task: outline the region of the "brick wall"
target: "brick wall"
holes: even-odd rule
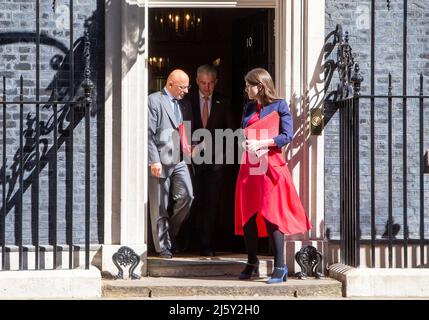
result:
[[[90,132],[91,156],[91,243],[102,242],[102,189],[103,130],[104,52],[104,1],[96,0],[83,1],[74,0],[74,33],[75,85],[77,89],[74,93],[69,91],[69,66],[68,61],[70,54],[69,1],[57,0],[54,13],[51,1],[40,1],[40,26],[41,34],[40,57],[40,100],[47,101],[51,95],[53,88],[57,82],[60,99],[69,99],[70,94],[76,99],[83,95],[80,85],[83,75],[84,62],[82,52],[83,45],[82,38],[86,25],[89,31],[92,49],[91,54],[91,78],[96,86],[93,93],[94,102],[91,108]],[[19,77],[24,76],[24,99],[34,101],[36,92],[36,46],[35,42],[36,22],[36,0],[0,0],[0,77],[6,76],[7,101],[16,100],[19,94]],[[66,170],[71,161],[65,157],[66,142],[59,147],[57,160],[58,166],[57,204],[58,208],[58,243],[65,243],[66,220],[65,215],[67,205],[73,206],[73,235],[75,243],[83,243],[84,239],[85,179],[85,149],[84,124],[82,119],[74,129],[73,174],[73,200],[66,197],[66,190],[70,185]],[[6,218],[6,242],[12,244],[16,241],[16,226],[17,202],[13,200],[18,193],[18,181],[12,182],[18,168],[19,144],[19,105],[8,105],[7,116],[7,161],[6,170],[9,177],[6,186],[10,208]],[[49,243],[49,221],[53,216],[52,206],[54,195],[49,174],[51,166],[46,164],[40,174],[40,190],[39,195],[40,219],[39,224],[40,240],[42,244]],[[34,198],[34,182],[29,178],[34,169],[30,160],[24,174],[24,179],[29,182],[23,196],[23,231],[25,244],[31,244],[34,233],[31,222],[35,219]],[[40,108],[40,118],[42,126],[47,128],[47,132],[42,132],[40,143],[41,155],[53,148],[53,131],[49,129],[52,124],[52,105],[46,104]],[[24,109],[24,143],[34,148],[35,112],[35,105],[26,105]],[[24,156],[34,155],[34,149],[24,148]],[[59,117],[67,110],[64,105],[58,105]],[[68,126],[69,119],[64,119],[63,128]],[[0,120],[0,129],[4,124]],[[54,81],[56,75],[58,80]]]
[[[360,181],[361,197],[360,201],[361,229],[363,239],[370,237],[371,192],[375,192],[375,221],[378,239],[384,234],[388,217],[388,175],[387,100],[377,100],[375,106],[375,190],[370,189],[370,110],[368,101],[362,100],[360,108]],[[387,1],[376,1],[375,94],[387,94],[388,72],[393,76],[393,94],[402,95],[403,49],[403,1],[391,2],[391,10],[387,11]],[[361,73],[364,78],[362,94],[370,94],[371,72],[370,21],[371,1],[367,0],[327,0],[325,13],[326,21],[326,34],[335,29],[336,24],[341,24],[350,34],[350,43],[361,68]],[[421,71],[425,75],[424,86],[428,89],[429,81],[429,2],[422,0],[408,1],[408,55],[407,90],[409,95],[418,95],[419,75]],[[326,230],[329,237],[338,239],[340,227],[339,176],[339,163],[338,114],[326,125],[325,136],[325,216]],[[419,238],[420,201],[419,194],[420,187],[419,178],[419,124],[418,101],[409,101],[407,108],[407,162],[407,180],[408,194],[407,207],[410,238]],[[393,104],[393,211],[394,223],[400,227],[397,237],[403,238],[403,213],[404,209],[403,198],[403,150],[402,101],[394,99]],[[425,191],[425,236],[429,237],[429,194]],[[429,127],[424,128],[425,149],[429,148]],[[429,116],[428,103],[425,103],[425,120]],[[425,176],[425,189],[429,190],[428,180]],[[331,90],[337,85],[333,80]]]

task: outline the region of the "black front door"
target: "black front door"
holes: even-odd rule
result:
[[[260,67],[268,70],[274,79],[274,72],[275,63],[274,52],[274,9],[261,9],[256,13],[251,15],[237,20],[233,23],[233,83],[233,95],[232,100],[237,121],[240,122],[242,113],[242,108],[245,102],[244,87],[244,77],[247,72],[253,68]]]
[[[273,33],[274,13],[274,9],[258,9],[243,17],[242,15],[233,21],[232,26],[232,68],[231,72],[232,80],[232,108],[237,128],[241,126],[241,122],[243,107],[247,100],[244,94],[244,77],[247,72],[253,68],[260,67],[267,69],[274,78],[274,37]],[[242,237],[234,236],[234,207],[235,185],[239,169],[239,165],[228,165],[225,181],[225,186],[221,203],[220,220],[217,236],[219,249],[223,251],[244,252],[244,245]],[[267,254],[269,250],[267,238],[259,240],[259,252],[262,254]]]

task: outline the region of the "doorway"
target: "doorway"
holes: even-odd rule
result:
[[[243,107],[247,101],[244,92],[244,76],[246,72],[255,67],[262,67],[268,70],[275,79],[274,32],[274,9],[222,8],[149,8],[149,94],[162,89],[169,72],[177,68],[183,69],[190,77],[190,82],[193,91],[197,87],[195,81],[197,67],[203,64],[211,64],[215,66],[218,72],[218,83],[215,89],[231,101],[231,111],[234,121],[234,130],[240,127]],[[225,171],[225,181],[221,191],[220,213],[217,220],[216,229],[216,252],[245,252],[243,239],[234,235],[234,197],[236,177],[239,169],[239,165],[228,165]],[[188,249],[189,253],[198,252],[198,238],[195,224],[191,222],[188,230],[192,235]],[[263,238],[259,243],[259,250],[261,254],[267,254],[269,250],[268,239]],[[149,254],[153,249],[150,222],[148,220],[148,235],[147,239]]]

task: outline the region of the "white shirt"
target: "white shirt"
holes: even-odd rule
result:
[[[171,109],[173,110],[173,114],[175,114],[174,98],[175,99],[176,99],[179,106],[178,111],[179,109],[180,117],[181,118],[182,118],[182,114],[181,113],[179,101],[170,93],[166,87],[164,87],[164,89],[168,96],[170,101]]]

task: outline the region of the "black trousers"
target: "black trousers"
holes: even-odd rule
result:
[[[194,184],[193,182],[195,196],[194,207],[192,211],[199,234],[200,245],[199,246],[201,250],[215,250],[215,234],[218,216],[219,216],[221,193],[220,191],[224,175],[224,169],[211,165],[202,164],[194,167]]]

